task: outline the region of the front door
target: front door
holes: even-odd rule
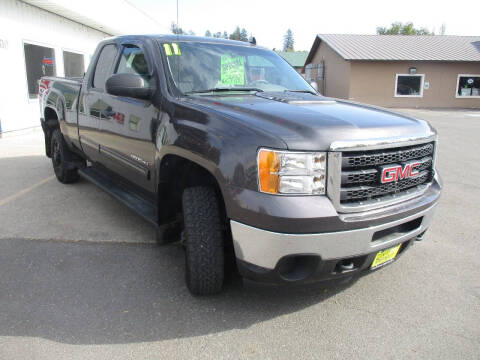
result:
[[[151,192],[155,192],[153,175],[155,152],[154,132],[159,115],[159,110],[153,105],[151,101],[111,95],[105,93],[102,98],[105,107],[100,122],[100,150],[101,164],[130,181]],[[140,75],[149,82],[153,81],[151,67],[147,62],[147,58],[140,44],[124,44],[114,73],[128,73]]]

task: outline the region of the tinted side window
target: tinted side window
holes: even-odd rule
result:
[[[112,44],[111,45],[107,45],[102,49],[95,69],[93,83],[93,87],[99,89],[104,90],[106,80],[110,73],[117,51],[116,46]]]
[[[139,47],[135,46],[129,46],[123,48],[122,54],[116,73],[127,73],[140,75],[144,77],[149,74],[148,66],[143,51]]]

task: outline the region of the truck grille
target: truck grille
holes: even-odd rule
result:
[[[434,142],[425,144],[398,148],[359,152],[346,152],[342,153],[342,168],[340,198],[340,203],[345,204],[370,200],[375,199],[381,200],[382,197],[394,194],[400,194],[405,191],[414,188],[419,185],[425,184],[432,181],[434,173],[433,166]],[[420,173],[416,176],[388,183],[381,183],[381,168],[387,166],[403,165],[413,161],[421,163],[416,169]]]

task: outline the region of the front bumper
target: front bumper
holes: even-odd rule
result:
[[[274,232],[253,227],[231,220],[231,228],[234,247],[241,274],[245,277],[260,281],[277,283],[282,282],[303,282],[324,280],[353,274],[369,269],[375,255],[379,251],[403,243],[400,253],[404,252],[418,236],[423,234],[431,225],[436,206],[435,201],[427,208],[406,217],[378,225],[357,229],[343,231],[303,234],[291,234]],[[342,264],[349,264],[350,268],[346,270],[342,268]]]

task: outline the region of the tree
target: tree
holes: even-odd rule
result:
[[[440,28],[440,35],[445,35],[446,33],[446,25],[447,24],[443,23]]]
[[[283,38],[284,38],[283,45],[283,51],[292,52],[294,51],[294,42],[293,31],[292,33],[291,29],[288,29],[286,33]]]
[[[205,33],[205,37],[212,37],[212,35],[210,31],[208,29]]]
[[[233,32],[229,35],[229,39],[232,40],[241,40],[241,31],[238,25]]]
[[[242,28],[240,34],[240,40],[246,42],[248,42],[248,34],[245,28]]]
[[[415,29],[413,23],[409,22],[406,23],[396,22],[392,23],[390,28],[382,27],[377,27],[377,34],[382,35],[434,35],[434,32],[430,32],[429,30],[425,28]]]
[[[177,26],[177,24],[172,22],[170,28],[170,29],[173,34],[186,34],[186,32],[181,28]]]

